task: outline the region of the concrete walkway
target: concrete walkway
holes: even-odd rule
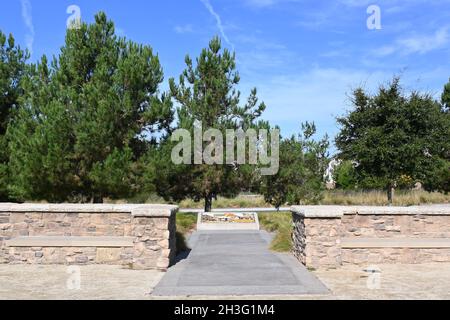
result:
[[[267,232],[263,231],[199,231],[192,235],[189,244],[192,250],[187,258],[181,261],[171,268],[152,292],[153,296],[209,296],[274,295],[325,294],[329,293],[328,289],[290,254],[279,254],[271,252],[268,248],[271,238]]]

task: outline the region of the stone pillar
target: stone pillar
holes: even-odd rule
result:
[[[0,264],[3,264],[8,262],[8,251],[5,245],[5,240],[6,240],[10,239],[11,235],[11,227],[9,213],[0,213]]]
[[[300,207],[293,207],[292,210],[294,226],[293,239],[293,253],[302,264],[311,269],[328,268],[334,268],[338,267],[342,264],[341,257],[340,237],[342,226],[342,214],[336,212],[336,210],[331,210],[328,212],[326,207],[322,207],[315,209],[310,209],[306,211]]]
[[[177,207],[170,207],[169,209],[165,208],[160,210],[155,210],[137,209],[132,212],[132,236],[136,238],[134,242],[133,269],[152,269],[167,270],[169,266],[173,263],[176,253],[176,217]]]
[[[305,225],[305,221],[304,217],[299,215],[295,212],[292,212],[293,223],[294,227],[292,236],[293,244],[293,254],[302,264],[306,266],[306,238]]]

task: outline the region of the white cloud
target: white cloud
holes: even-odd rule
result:
[[[254,34],[248,33],[241,33],[235,37],[236,42],[238,45],[239,49],[236,56],[238,68],[243,76],[253,77],[257,77],[262,74],[267,74],[274,71],[278,73],[288,71],[292,71],[292,64],[299,62],[300,58],[295,55],[296,54],[283,44],[260,36],[258,33]]]
[[[444,47],[450,41],[449,34],[449,28],[445,27],[438,30],[432,35],[423,35],[408,37],[410,38],[400,39],[398,42],[403,49],[407,54],[412,53],[418,53],[422,54]]]
[[[449,0],[406,0],[408,1],[402,0],[379,0],[375,1],[371,0],[339,0],[339,2],[346,6],[351,7],[366,7],[373,4],[381,6],[383,9],[387,9],[395,7],[394,11],[398,10],[400,6],[401,7],[405,8],[405,7],[418,5],[423,4],[431,4],[429,5],[441,4],[450,2]]]
[[[329,68],[323,68],[317,67],[301,74],[293,75],[282,75],[273,77],[269,82],[264,84],[259,91],[264,99],[268,106],[267,115],[271,120],[280,121],[291,121],[292,119],[315,120],[330,125],[334,125],[334,116],[343,114],[348,103],[347,94],[360,85],[372,90],[379,83],[388,79],[393,75],[380,72],[371,72],[360,70]]]
[[[209,0],[200,0],[204,5],[212,16],[215,18],[217,27],[219,30],[223,38],[233,49],[234,51],[234,46],[232,42],[229,39],[225,32],[221,17],[219,15],[214,9],[211,4]]]
[[[28,0],[21,0],[22,12],[22,18],[24,23],[28,30],[28,32],[25,37],[26,45],[31,54],[33,49],[34,36],[35,34],[34,27],[32,19],[32,9],[31,2]]]
[[[264,8],[286,3],[302,3],[306,4],[307,0],[245,0],[245,4],[248,6],[256,8]]]
[[[413,35],[406,37],[397,39],[394,44],[382,47],[375,52],[375,55],[380,56],[387,56],[392,54],[399,53],[403,55],[418,54],[425,54],[430,52],[436,50],[444,48],[449,44],[450,40],[450,27],[444,27],[439,29],[435,33],[426,35],[424,34],[417,35]]]
[[[373,2],[372,0],[340,0],[339,3],[340,1],[343,5],[351,7],[366,7],[374,3]]]
[[[183,26],[178,25],[174,27],[174,31],[179,34],[193,33],[192,32],[194,31],[192,25],[190,24],[186,24],[188,25],[181,25]]]
[[[282,129],[282,135],[286,137],[299,132],[301,123],[307,121],[315,121],[318,131],[318,136],[323,136],[326,132],[333,138],[339,131],[334,117],[343,115],[351,106],[348,96],[356,87],[361,86],[373,91],[378,84],[391,79],[393,75],[379,71],[373,72],[362,70],[342,68],[325,68],[317,66],[299,73],[287,73],[270,76],[261,75],[258,79],[243,77],[242,88],[242,97],[246,97],[253,86],[258,88],[258,97],[265,102],[267,108],[262,117],[273,125],[279,125]]]
[[[338,131],[335,117],[343,115],[346,111],[351,110],[351,102],[349,96],[355,88],[362,87],[370,93],[375,93],[378,87],[391,81],[394,75],[401,73],[401,83],[407,93],[416,90],[430,93],[438,99],[442,91],[442,85],[448,81],[449,68],[448,67],[400,72],[402,70],[368,70],[353,68],[326,68],[317,66],[303,72],[295,74],[285,74],[249,79],[243,77],[242,90],[244,98],[250,92],[250,88],[257,86],[260,99],[266,103],[267,108],[263,115],[264,119],[281,126],[283,135],[287,136],[299,131],[301,121],[315,121],[320,135],[327,133],[333,138]]]

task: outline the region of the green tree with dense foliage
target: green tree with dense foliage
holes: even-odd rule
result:
[[[294,135],[281,141],[280,148],[280,168],[277,174],[272,176],[266,176],[262,178],[261,191],[266,201],[278,208],[285,204],[293,205],[306,204],[318,204],[322,197],[322,193],[324,190],[324,175],[327,168],[328,160],[328,156],[327,152],[329,145],[328,136],[318,141],[312,139],[316,132],[316,126],[312,123],[306,123],[302,125],[303,133],[297,137]]]
[[[450,192],[450,137],[450,114],[450,81],[444,86],[444,91],[442,95],[442,116],[444,124],[444,130],[441,135],[446,138],[443,145],[440,159],[436,161],[436,165],[432,169],[428,171],[426,177],[423,182],[424,182],[424,187],[429,190],[437,190],[446,193]]]
[[[336,189],[347,190],[379,190],[385,188],[385,184],[382,179],[377,177],[368,175],[355,169],[357,164],[352,161],[346,160],[340,163],[335,169],[333,173],[333,178],[336,184]]]
[[[173,115],[170,100],[159,94],[158,88],[163,79],[163,72],[158,58],[150,47],[141,45],[116,36],[113,22],[108,20],[104,13],[98,13],[93,24],[83,24],[78,28],[69,29],[59,55],[49,64],[45,56],[35,65],[31,67],[30,75],[24,78],[24,95],[21,108],[8,131],[10,153],[11,190],[18,199],[33,200],[91,202],[102,202],[105,197],[118,198],[127,197],[135,193],[140,186],[141,166],[140,159],[149,149],[155,138],[154,132],[168,128],[173,119]]]
[[[177,114],[178,121],[177,128],[188,130],[194,138],[194,128],[201,124],[204,132],[210,129],[217,129],[225,136],[226,130],[256,128],[268,124],[256,121],[265,109],[265,104],[258,101],[256,89],[253,89],[245,105],[240,105],[240,93],[236,88],[240,81],[240,77],[236,69],[235,54],[222,47],[220,39],[216,37],[210,41],[208,48],[203,49],[195,64],[189,56],[185,58],[186,68],[179,78],[178,84],[174,79],[170,79],[170,88],[171,94],[178,106]],[[226,164],[206,164],[203,158],[202,163],[189,165],[185,164],[176,165],[171,162],[170,155],[174,144],[170,142],[159,148],[159,152],[150,163],[147,173],[148,179],[156,181],[157,192],[167,200],[172,201],[179,201],[186,198],[191,198],[196,201],[205,200],[205,211],[211,211],[212,201],[220,195],[227,197],[236,196],[241,190],[244,183],[242,173],[242,167]],[[202,151],[211,143],[203,141]],[[193,160],[194,156],[194,150],[191,155]]]
[[[416,92],[407,95],[403,91],[398,78],[394,79],[389,85],[380,87],[376,95],[370,95],[361,88],[354,90],[352,99],[353,110],[345,116],[338,118],[341,130],[336,139],[336,144],[340,151],[339,158],[357,162],[356,169],[359,176],[376,181],[381,181],[387,190],[388,200],[392,203],[393,190],[401,176],[407,176],[417,181],[421,181],[427,177],[427,173],[436,169],[439,162],[448,147],[448,125],[445,120],[441,105],[429,95]]]
[[[15,41],[12,35],[7,36],[0,31],[0,201],[4,201],[9,200],[8,189],[7,191],[8,181],[8,169],[9,153],[7,145],[6,132],[12,118],[13,114],[17,112],[19,104],[19,97],[22,95],[21,80],[26,70],[26,62],[29,57],[28,53],[15,44]]]
[[[333,172],[333,178],[336,184],[336,188],[344,190],[354,190],[358,188],[358,181],[354,163],[348,161],[343,161],[337,166],[335,168]]]

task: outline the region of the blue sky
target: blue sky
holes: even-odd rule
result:
[[[320,134],[328,133],[332,138],[338,131],[334,118],[349,109],[348,93],[354,88],[361,85],[372,91],[381,83],[388,81],[396,74],[401,74],[406,90],[419,89],[439,96],[450,75],[450,0],[346,0],[328,1],[306,0],[173,0],[158,1],[138,0],[119,1],[104,0],[12,0],[1,3],[0,28],[4,33],[13,33],[19,43],[32,51],[32,60],[37,60],[43,54],[56,55],[64,42],[66,22],[70,15],[66,10],[71,4],[80,7],[82,21],[91,22],[95,13],[102,10],[115,22],[117,33],[135,41],[151,45],[160,57],[166,75],[165,88],[169,77],[177,77],[183,69],[185,54],[196,56],[213,35],[220,35],[227,47],[236,51],[239,71],[242,79],[240,89],[245,97],[252,87],[258,87],[260,97],[268,104],[264,118],[281,126],[283,135],[289,135],[300,130],[300,123],[307,120],[316,122]],[[381,11],[381,30],[371,30],[367,27],[368,5],[377,5]]]

